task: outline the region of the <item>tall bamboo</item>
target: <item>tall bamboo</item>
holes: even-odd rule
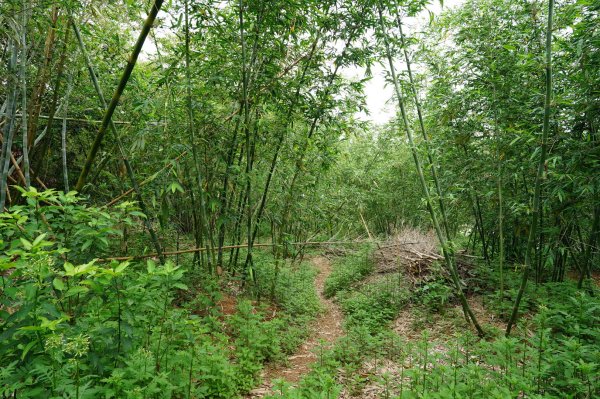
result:
[[[402,27],[402,23],[399,12],[396,10],[396,19],[400,35],[401,43],[409,80],[411,90],[415,103],[420,128],[425,146],[427,156],[430,166],[431,175],[434,181],[437,197],[438,195],[438,204],[442,217],[442,223],[447,239],[450,240],[451,238],[448,219],[443,197],[443,193],[437,172],[437,166],[432,156],[429,144],[429,137],[425,128],[422,109],[413,75],[410,57],[409,57],[404,33]]]
[[[553,22],[554,0],[549,0],[548,9],[546,40],[545,71],[546,73],[545,84],[546,85],[545,98],[543,128],[541,142],[541,150],[535,182],[535,190],[534,194],[530,228],[525,255],[524,267],[520,287],[506,329],[506,335],[509,335],[518,316],[519,306],[526,288],[531,266],[531,255],[535,243],[537,239],[539,212],[541,205],[541,189],[547,152],[548,140],[553,93],[552,84],[552,36]]]
[[[466,320],[472,323],[480,336],[484,335],[484,331],[479,324],[466,299],[456,267],[455,263],[451,260],[451,252],[448,247],[448,243],[443,233],[439,222],[433,207],[432,202],[427,183],[425,180],[422,165],[418,155],[417,148],[413,138],[413,133],[409,122],[404,103],[404,99],[396,73],[391,52],[389,40],[386,32],[381,2],[378,2],[379,23],[383,38],[390,72],[398,102],[402,119],[409,144],[426,202],[427,206],[436,234],[441,245],[445,262],[454,284],[465,315]]]
[[[74,190],[81,191],[91,170],[92,165],[99,150],[121,96],[126,86],[137,61],[139,55],[150,30],[163,3],[163,0],[155,0],[142,28],[117,87],[103,117],[102,123],[88,154],[86,161],[80,174]]]
[[[164,259],[160,243],[151,223],[149,212],[145,203],[139,186],[131,165],[125,151],[120,137],[116,127],[112,120],[109,118],[108,123],[115,137],[115,140],[131,184],[136,193],[140,209],[146,216],[144,219],[144,224],[150,236],[151,240],[162,263],[164,263]],[[105,98],[98,81],[93,65],[89,56],[78,27],[72,17],[70,22],[77,39],[79,47],[84,57],[90,78],[97,94],[103,110],[108,110],[108,106]]]
[[[4,210],[8,190],[7,183],[9,165],[12,154],[12,145],[14,134],[16,106],[17,94],[17,90],[19,83],[17,76],[17,43],[15,39],[11,39],[10,46],[11,50],[8,67],[9,77],[9,87],[7,97],[7,120],[4,129],[2,145],[2,150],[0,156],[0,211]]]
[[[245,135],[246,166],[245,170],[246,188],[246,194],[247,198],[246,205],[247,220],[246,224],[247,232],[247,241],[249,245],[247,249],[246,268],[249,273],[253,273],[251,268],[253,264],[251,239],[252,229],[252,220],[251,191],[252,187],[251,174],[251,150],[252,146],[251,141],[250,127],[249,126],[250,114],[248,96],[248,72],[246,62],[246,47],[244,27],[244,5],[243,0],[239,0],[239,23],[242,61],[242,92],[243,114],[243,128]]]
[[[54,119],[56,115],[58,103],[64,72],[64,67],[66,61],[70,31],[67,26],[65,30],[56,71],[56,76],[54,84],[52,97],[50,105],[46,127],[47,134],[45,138],[41,143],[40,147],[35,150],[32,147],[32,157],[34,161],[33,168],[38,174],[38,176],[41,176],[43,162],[48,150],[48,149],[52,135],[52,127]]]
[[[63,175],[63,188],[65,193],[68,193],[70,191],[69,184],[68,172],[67,161],[67,119],[66,119],[68,112],[67,113],[68,107],[68,99],[66,99],[65,105],[64,116],[62,120],[61,139],[61,152]]]
[[[212,272],[212,266],[214,262],[214,252],[213,243],[210,226],[208,225],[208,221],[206,209],[206,202],[204,192],[202,173],[200,166],[195,139],[194,113],[193,109],[191,89],[190,58],[190,52],[189,17],[188,0],[185,0],[185,45],[186,52],[185,57],[186,79],[186,86],[188,121],[188,130],[193,159],[197,177],[199,204],[199,215],[200,229],[204,231],[208,244],[211,249],[207,257],[207,263],[209,271]]]
[[[32,93],[32,98],[29,103],[28,130],[28,147],[31,149],[36,138],[38,119],[41,111],[42,101],[48,82],[50,75],[51,64],[54,52],[55,36],[59,12],[59,5],[54,5],[51,12],[50,19],[50,26],[47,33],[44,48],[44,60],[42,66],[38,70],[38,74],[37,81]]]
[[[27,135],[28,130],[27,111],[27,41],[27,0],[22,0],[21,21],[21,46],[20,69],[21,88],[22,116],[21,128],[22,130],[22,144],[23,170],[25,178],[25,188],[28,190],[31,182],[30,175],[29,152]]]

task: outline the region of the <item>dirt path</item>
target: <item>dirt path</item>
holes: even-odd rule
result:
[[[261,398],[270,393],[275,380],[282,379],[292,384],[298,383],[302,377],[308,373],[311,365],[318,360],[317,351],[322,342],[326,342],[326,346],[331,346],[343,333],[342,325],[343,317],[341,310],[334,302],[323,295],[325,281],[333,269],[330,262],[325,256],[318,256],[310,260],[318,271],[315,281],[315,286],[319,299],[324,310],[314,322],[312,334],[298,349],[296,353],[288,358],[288,364],[283,366],[267,366],[262,373],[263,385],[251,391],[247,398]]]

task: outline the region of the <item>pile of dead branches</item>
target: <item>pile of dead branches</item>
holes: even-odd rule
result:
[[[380,245],[373,255],[377,273],[402,273],[410,284],[414,286],[441,277],[450,280],[449,272],[443,265],[443,256],[440,252],[437,239],[433,232],[425,233],[415,229],[405,229],[386,243]],[[456,254],[455,258],[460,276],[464,279],[473,277],[473,257],[463,252]]]

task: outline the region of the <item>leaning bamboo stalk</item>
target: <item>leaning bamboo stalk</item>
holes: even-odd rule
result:
[[[22,114],[22,120],[21,124],[22,134],[22,147],[23,169],[25,177],[25,187],[28,191],[31,182],[30,179],[30,170],[29,155],[28,140],[27,101],[27,39],[27,0],[22,0],[21,21],[21,46],[20,69],[21,90]]]
[[[550,121],[550,117],[552,106],[552,36],[553,22],[554,0],[549,0],[548,9],[546,40],[545,69],[546,74],[545,81],[546,88],[545,95],[544,115],[541,145],[541,152],[536,177],[530,228],[525,255],[524,268],[520,286],[506,329],[506,335],[509,336],[513,326],[517,319],[520,303],[526,287],[531,267],[531,254],[537,237],[539,213],[541,206],[541,189],[547,152]]]
[[[413,137],[413,133],[409,122],[404,103],[404,98],[399,84],[391,54],[389,40],[386,32],[381,2],[378,3],[379,22],[384,42],[386,54],[393,83],[405,130],[418,175],[421,187],[423,191],[434,229],[441,245],[444,258],[447,268],[450,273],[465,315],[466,320],[473,324],[479,335],[484,335],[484,331],[479,324],[466,299],[455,263],[451,259],[451,252],[448,247],[448,243],[445,238],[433,207],[429,189],[425,180],[422,166]]]
[[[9,86],[7,97],[7,122],[4,127],[4,131],[2,145],[2,149],[0,157],[0,209],[4,209],[8,190],[7,181],[9,165],[12,155],[12,145],[14,134],[16,104],[17,88],[19,84],[16,78],[17,60],[17,46],[16,42],[13,38],[11,41],[11,51],[8,68],[9,76],[14,77],[9,80]]]
[[[99,150],[111,120],[120,98],[127,84],[138,58],[146,38],[150,30],[163,3],[163,0],[155,0],[142,28],[118,85],[106,110],[102,123],[88,154],[87,158],[79,177],[74,190],[81,191],[91,170],[92,165]]]
[[[429,143],[429,137],[425,128],[422,107],[418,97],[417,89],[414,80],[412,70],[410,57],[409,57],[404,33],[402,29],[402,23],[398,12],[396,16],[397,23],[399,30],[402,47],[407,70],[411,89],[415,103],[419,124],[423,139],[428,160],[430,164],[430,168],[436,191],[438,198],[438,204],[442,217],[442,223],[447,239],[450,240],[451,238],[448,219],[443,197],[443,193],[436,169],[437,167],[431,154]]]
[[[134,173],[123,146],[122,142],[115,125],[109,118],[108,123],[113,133],[130,181],[137,196],[138,202],[140,209],[146,216],[144,223],[153,244],[160,258],[164,263],[164,259],[161,254],[162,250],[159,242],[150,221],[149,212],[146,206]],[[84,57],[90,77],[103,109],[108,111],[108,107],[104,96],[96,76],[95,72],[79,30],[73,19],[71,18],[71,25],[76,35],[80,49]]]
[[[17,174],[23,185],[26,185],[26,179],[23,172],[19,166],[18,165],[16,160],[14,156],[11,151],[10,156],[10,160],[12,164],[16,169]]]

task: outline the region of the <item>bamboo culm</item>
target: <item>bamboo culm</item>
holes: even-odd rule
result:
[[[120,98],[127,84],[138,58],[146,38],[150,30],[163,3],[163,0],[155,0],[142,28],[128,61],[125,69],[121,77],[118,85],[109,104],[104,115],[101,125],[88,154],[86,160],[75,187],[76,191],[81,191],[91,170],[92,165],[99,150],[111,120]]]
[[[64,192],[67,193],[70,191],[69,187],[69,183],[67,161],[67,121],[64,117],[62,121],[61,138],[61,150],[62,158],[63,176],[63,180]],[[66,117],[68,106],[68,104],[66,104],[64,114]]]
[[[545,82],[546,86],[541,150],[536,177],[530,228],[525,255],[524,268],[521,282],[506,329],[506,336],[510,335],[512,328],[515,323],[518,316],[519,306],[526,288],[531,266],[531,254],[537,238],[539,211],[541,204],[541,189],[547,152],[547,145],[552,105],[552,36],[553,22],[554,0],[549,0],[548,7],[548,14],[546,38],[546,77]]]
[[[109,124],[113,132],[120,153],[125,166],[130,181],[137,196],[138,202],[140,209],[146,216],[144,223],[156,251],[159,255],[160,260],[164,263],[164,259],[161,247],[155,232],[151,224],[149,212],[142,197],[141,191],[134,174],[133,170],[124,150],[123,145],[115,125],[110,119]],[[103,109],[107,111],[107,103],[97,79],[95,71],[88,54],[79,29],[71,17],[71,25],[75,34],[81,51],[84,57],[90,77]]]
[[[429,143],[429,137],[425,128],[422,109],[412,71],[411,61],[408,52],[404,33],[402,29],[402,23],[399,13],[397,13],[396,18],[400,36],[402,48],[411,90],[415,103],[420,128],[425,146],[427,157],[430,164],[430,169],[432,177],[434,181],[436,192],[438,196],[438,203],[442,217],[442,222],[445,233],[448,240],[452,238],[450,234],[449,224],[443,197],[443,193],[437,172],[437,166],[431,154]]]
[[[453,281],[467,321],[472,323],[480,336],[485,335],[469,305],[464,294],[455,264],[451,258],[448,244],[440,227],[440,224],[433,208],[431,198],[427,184],[425,180],[421,164],[406,111],[402,94],[396,73],[391,53],[390,46],[385,27],[381,2],[378,2],[379,23],[383,37],[388,63],[402,118],[419,179],[425,198],[427,206],[436,234],[441,245],[445,262]]]
[[[204,194],[203,180],[199,161],[197,147],[195,141],[195,136],[194,113],[192,101],[191,87],[190,62],[190,55],[189,18],[188,1],[185,1],[185,39],[186,53],[185,57],[187,106],[188,116],[188,129],[190,144],[192,151],[192,155],[197,178],[199,205],[200,210],[199,214],[200,230],[203,230],[204,235],[208,244],[211,249],[207,258],[207,265],[210,273],[212,271],[212,266],[214,263],[214,250],[211,230],[208,224],[208,219],[206,209],[206,202]]]
[[[27,32],[27,0],[22,0],[21,41],[20,74],[21,81],[22,121],[21,127],[22,131],[22,146],[23,170],[25,178],[25,188],[28,189],[31,183],[28,141],[27,135],[28,130],[27,111]]]
[[[12,154],[12,144],[14,135],[15,121],[17,89],[20,82],[16,79],[17,59],[17,54],[18,50],[16,41],[12,38],[11,43],[11,52],[8,67],[9,75],[14,78],[9,80],[10,84],[7,97],[7,122],[4,129],[2,147],[0,158],[0,211],[4,210],[8,190],[7,181],[8,176],[9,164]]]

